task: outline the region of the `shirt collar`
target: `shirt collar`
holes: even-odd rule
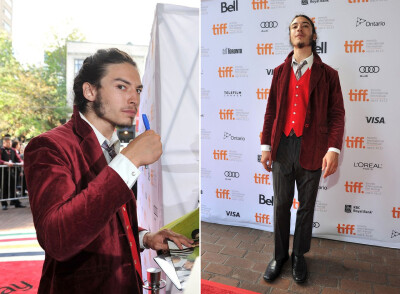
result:
[[[98,140],[100,145],[102,145],[105,140],[109,146],[113,146],[114,144],[119,143],[119,139],[116,130],[114,131],[112,135],[111,140],[109,140],[98,131],[95,126],[90,123],[84,115],[80,112],[79,113],[80,117],[89,124],[89,125],[93,130]]]
[[[306,67],[310,69],[311,69],[313,62],[314,59],[313,52],[310,56],[303,60],[302,60],[297,64],[301,64],[305,59],[307,61]],[[295,61],[294,54],[292,57],[292,67],[294,63],[294,62],[298,63]]]

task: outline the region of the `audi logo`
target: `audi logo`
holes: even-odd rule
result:
[[[378,73],[380,70],[379,66],[360,66],[359,68],[359,72],[362,73]]]
[[[318,222],[313,222],[313,227],[315,228],[319,228],[320,227],[320,223]]]
[[[239,172],[227,171],[224,172],[225,177],[238,178],[239,178],[240,175]]]
[[[265,21],[267,22],[262,22],[260,23],[260,27],[265,29],[268,28],[276,28],[278,26],[278,22],[276,21]]]

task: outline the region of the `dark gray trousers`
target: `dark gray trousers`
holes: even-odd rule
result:
[[[293,203],[295,184],[297,185],[299,206],[297,213],[296,222],[293,245],[293,254],[298,255],[302,255],[310,250],[313,222],[314,209],[316,200],[321,173],[321,169],[313,171],[306,170],[300,166],[299,159],[301,141],[301,137],[294,135],[287,137],[283,134],[282,135],[277,152],[277,156],[272,166],[274,197],[274,231],[275,249],[274,256],[276,260],[280,260],[288,256],[289,244],[291,209]]]

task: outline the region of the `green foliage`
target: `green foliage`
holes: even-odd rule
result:
[[[0,131],[2,134],[9,133],[13,136],[25,135],[27,139],[60,125],[60,120],[66,119],[71,110],[67,107],[66,100],[66,40],[77,40],[82,39],[76,30],[65,39],[59,39],[55,38],[55,42],[45,54],[46,58],[44,67],[32,66],[25,68],[17,61],[13,55],[11,41],[6,34],[0,34]]]

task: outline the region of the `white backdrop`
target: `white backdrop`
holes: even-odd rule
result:
[[[260,162],[260,135],[271,82],[273,69],[282,63],[292,49],[289,42],[288,27],[295,14],[306,14],[314,20],[318,36],[317,49],[323,61],[339,71],[346,112],[346,127],[338,172],[325,180],[321,179],[315,211],[313,235],[317,237],[390,247],[400,248],[400,190],[397,183],[400,173],[400,162],[397,150],[400,143],[400,134],[396,120],[400,107],[398,89],[399,75],[395,70],[400,68],[399,47],[399,35],[396,29],[397,13],[400,9],[400,1],[390,0],[251,0],[228,0],[224,1],[202,1],[201,13],[202,19],[201,146],[201,183],[202,188],[201,213],[202,221],[273,231],[273,201],[272,174],[265,171]],[[292,213],[292,234],[298,205],[296,190]]]
[[[142,112],[148,116],[151,128],[160,135],[163,146],[163,155],[157,162],[141,169],[142,173],[138,180],[138,213],[139,225],[152,231],[157,231],[163,226],[193,210],[198,206],[199,192],[199,79],[199,9],[165,4],[157,4],[143,81],[144,90],[141,95],[138,124],[140,134],[145,130],[142,120]],[[142,262],[143,277],[146,277],[146,269],[150,267],[159,267],[153,260],[157,253],[152,250],[147,250],[141,254]]]

